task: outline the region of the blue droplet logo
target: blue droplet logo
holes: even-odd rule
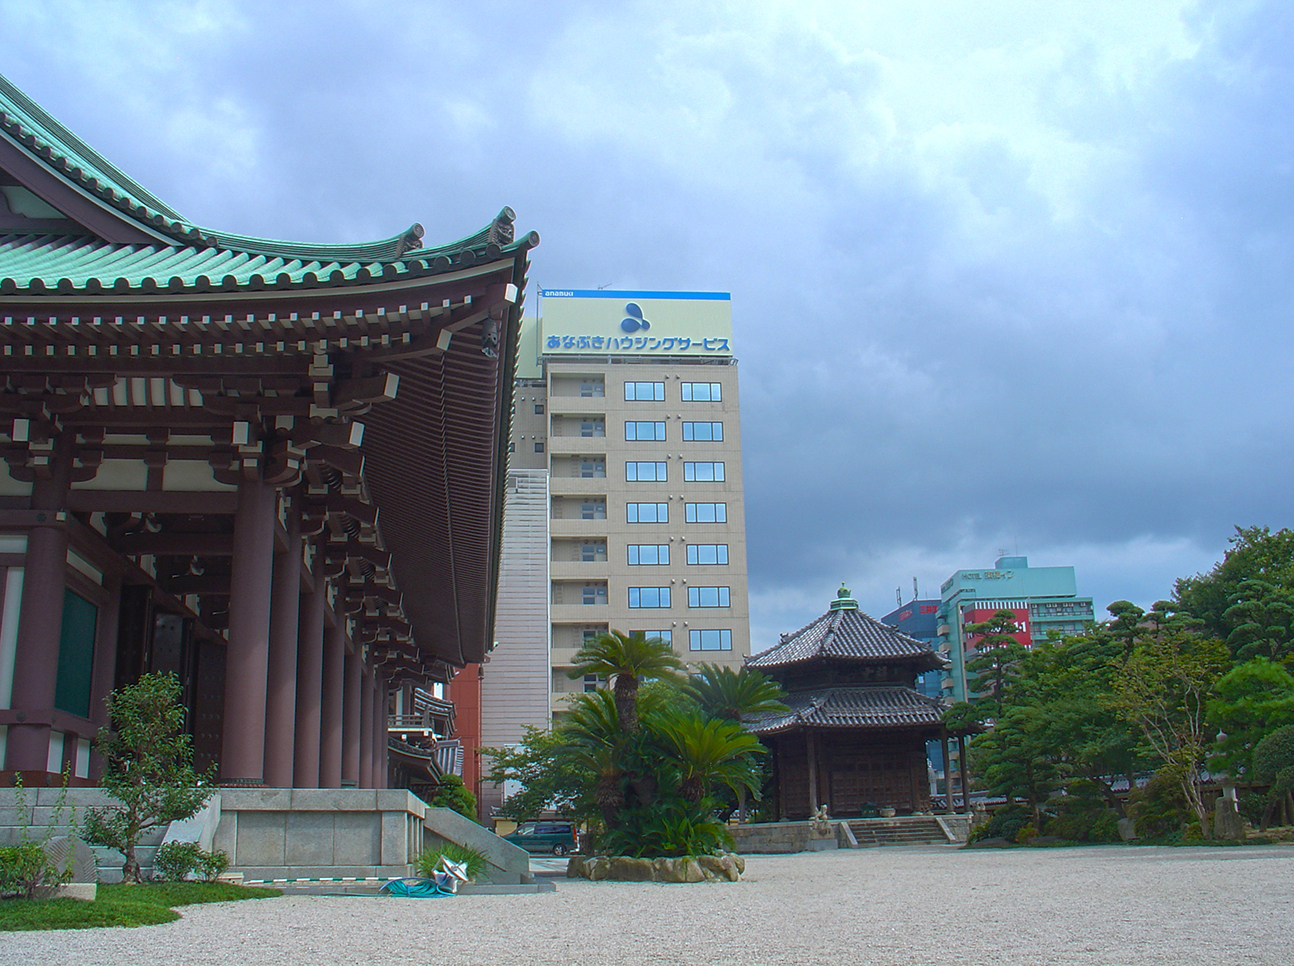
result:
[[[650,324],[643,316],[642,310],[638,304],[631,302],[626,304],[625,309],[626,316],[619,325],[625,333],[633,333],[640,330],[646,331],[650,328]]]

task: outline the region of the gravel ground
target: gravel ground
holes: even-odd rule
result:
[[[598,883],[559,879],[557,894],[429,899],[298,897],[185,907],[181,921],[152,927],[0,935],[0,964],[229,964],[235,966],[366,964],[660,964],[1031,964],[1281,964],[1294,963],[1294,846],[1235,848],[1107,848],[969,851],[931,846],[750,857],[744,882],[685,885]]]

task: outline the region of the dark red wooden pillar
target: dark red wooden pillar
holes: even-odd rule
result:
[[[320,757],[324,638],[324,611],[326,587],[322,555],[315,554],[311,593],[301,596],[297,661],[296,700],[293,782],[295,787],[306,788],[321,787]]]
[[[346,686],[345,620],[338,614],[333,626],[325,630],[321,689],[319,755],[319,787],[336,788],[342,785],[343,736],[343,711]],[[318,563],[322,571],[322,559]]]
[[[71,460],[71,438],[65,436],[57,442],[49,477],[33,482],[31,501],[36,525],[28,531],[23,583],[10,704],[19,719],[7,727],[6,766],[9,770],[45,772],[48,766],[62,622],[68,545],[67,529],[57,517],[67,498]]]
[[[957,734],[957,740],[959,756],[958,761],[962,799],[962,812],[969,814],[970,810],[969,801],[969,791],[967,779],[966,744],[964,734]]]
[[[341,786],[359,787],[360,771],[360,743],[361,733],[360,724],[363,682],[360,654],[347,652],[345,656],[345,685],[343,707],[342,747],[341,766]]]
[[[818,776],[817,745],[814,732],[806,729],[805,735],[807,759],[808,803],[811,815],[816,811],[820,803],[819,799]]]
[[[372,714],[372,786],[379,789],[387,787],[388,729],[388,707],[389,697],[387,679],[376,672],[374,678],[375,684]]]
[[[235,517],[229,610],[221,770],[221,781],[231,784],[263,784],[264,764],[268,650],[274,558],[274,530],[276,518],[276,493],[273,487],[253,480],[240,483]]]
[[[365,667],[361,689],[361,695],[358,776],[360,787],[372,787],[373,763],[373,727],[375,695],[375,676]]]
[[[302,557],[299,506],[292,505],[287,511],[287,548],[274,556],[271,613],[267,676],[264,782],[271,787],[292,787],[294,777],[294,763],[298,650]]]

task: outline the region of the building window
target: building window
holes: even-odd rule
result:
[[[604,384],[600,381],[582,381],[580,385],[580,396],[584,398],[604,397]]]
[[[581,460],[579,467],[579,476],[586,479],[597,478],[606,478],[605,460]]]
[[[730,607],[730,588],[725,586],[690,586],[688,590],[688,606],[692,608],[699,608]]]
[[[607,586],[600,584],[585,584],[582,589],[581,601],[583,605],[605,605],[608,603]]]
[[[583,693],[591,693],[596,691],[601,687],[606,687],[607,677],[594,674],[589,674],[583,676]]]
[[[732,651],[731,630],[727,629],[706,630],[692,629],[689,633],[689,646],[691,651]]]
[[[605,437],[605,419],[587,419],[580,422],[580,436],[587,438],[600,438]]]
[[[726,503],[685,503],[685,519],[687,523],[726,523]]]
[[[607,558],[606,542],[585,542],[580,545],[580,558],[581,562],[592,562],[605,561]]]
[[[534,453],[543,453],[545,450],[545,445],[543,441],[538,441],[534,443]]]
[[[581,503],[581,520],[606,520],[606,504],[604,500],[586,500]]]
[[[681,384],[681,395],[682,401],[721,401],[721,383],[686,382]]]
[[[545,413],[545,408],[543,403],[534,403],[534,413],[537,415],[541,415]]]
[[[723,422],[688,422],[682,423],[683,441],[723,441]]]
[[[672,645],[672,631],[667,629],[665,630],[649,630],[640,631],[635,633],[642,633],[645,639],[650,640],[657,638],[667,644]]]
[[[684,481],[689,482],[716,482],[725,480],[725,462],[684,462]]]
[[[582,631],[582,645],[586,646],[595,642],[602,634],[606,632],[604,628],[594,627],[585,627]]]
[[[728,565],[728,544],[688,544],[687,549],[687,565]]]
[[[629,587],[628,592],[628,605],[630,609],[647,608],[670,608],[670,587]]]
[[[626,463],[626,480],[630,482],[665,482],[667,473],[666,468],[666,462],[662,461],[656,462],[632,461]]]
[[[637,545],[631,544],[627,546],[628,566],[653,566],[669,564],[669,545]]]
[[[664,421],[625,421],[625,440],[630,441],[662,441],[666,439]]]
[[[668,503],[627,503],[627,522],[632,524],[639,523],[668,523]]]
[[[664,401],[664,382],[625,382],[625,401]]]

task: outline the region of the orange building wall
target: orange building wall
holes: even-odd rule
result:
[[[455,705],[455,730],[452,736],[460,740],[463,747],[463,779],[465,786],[480,800],[481,770],[481,758],[480,753],[482,729],[481,719],[482,699],[482,666],[478,664],[466,664],[455,676],[448,686],[448,697]]]

